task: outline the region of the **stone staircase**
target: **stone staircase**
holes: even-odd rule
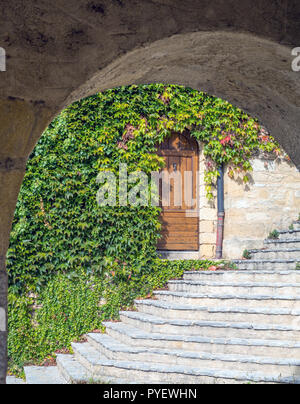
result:
[[[281,232],[279,240],[265,241],[264,249],[251,251],[253,259],[246,261],[235,261],[240,271],[186,272],[182,280],[170,281],[168,290],[156,291],[152,300],[137,300],[135,304],[137,311],[120,312],[120,322],[105,322],[106,334],[91,333],[87,335],[87,343],[72,343],[74,355],[57,355],[57,366],[52,368],[30,367],[25,368],[27,383],[45,383],[50,384],[103,382],[115,384],[142,383],[178,383],[191,384],[214,383],[267,383],[300,384],[300,271],[295,270],[300,257],[300,223],[296,222],[293,231]]]
[[[251,260],[234,260],[235,264],[242,270],[254,270],[263,268],[266,270],[282,270],[295,269],[297,262],[300,262],[300,222],[293,222],[293,230],[281,231],[279,233],[279,239],[272,240],[268,239],[264,241],[264,248],[259,250],[250,250]]]

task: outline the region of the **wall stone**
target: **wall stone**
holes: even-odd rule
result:
[[[272,230],[287,230],[293,221],[297,219],[300,212],[300,173],[294,165],[282,160],[275,161],[263,159],[256,159],[252,162],[254,171],[251,176],[250,184],[242,185],[241,177],[232,181],[225,172],[225,207],[226,213],[225,222],[224,245],[224,258],[240,258],[245,249],[262,248],[262,240],[266,238]]]
[[[205,159],[203,145],[204,144],[200,143],[199,154],[199,245],[199,258],[204,259],[214,258],[216,253],[216,234],[217,212],[214,201],[209,201],[206,197],[205,183],[204,179],[205,175]]]

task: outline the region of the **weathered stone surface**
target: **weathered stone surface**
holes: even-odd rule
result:
[[[215,209],[211,208],[202,208],[200,212],[200,218],[203,220],[212,221],[216,220],[217,216],[217,211]]]
[[[22,380],[22,379],[14,377],[15,376],[8,376],[6,379],[6,384],[11,385],[22,385],[26,383]]]
[[[216,251],[216,245],[214,244],[204,244],[200,246],[200,248],[201,258],[203,259],[215,257]]]
[[[216,233],[200,233],[200,245],[205,244],[212,244],[216,243]]]
[[[66,384],[66,381],[60,373],[57,367],[37,367],[34,366],[30,367],[25,367],[24,372],[25,370],[26,380],[28,384],[51,384],[55,385],[62,384]]]
[[[291,49],[300,45],[299,13],[300,5],[298,0],[283,1],[236,0],[196,1],[192,0],[112,1],[104,0],[98,5],[85,0],[55,1],[46,3],[33,1],[12,0],[0,4],[1,21],[0,34],[0,46],[5,49],[7,56],[7,72],[0,72],[0,255],[5,258],[15,204],[24,173],[24,164],[40,135],[52,118],[65,106],[75,100],[105,89],[125,84],[158,82],[182,84],[222,97],[239,106],[260,119],[285,148],[296,165],[300,167],[298,132],[300,125],[300,74],[292,71]],[[1,381],[5,381],[5,377],[0,367]],[[6,355],[1,350],[2,360]],[[5,349],[5,342],[0,348]]]
[[[225,222],[224,247],[224,257],[229,258],[240,257],[244,249],[253,249],[261,247],[261,240],[268,237],[269,233],[275,229],[279,230],[283,230],[288,228],[294,219],[298,218],[300,207],[300,199],[298,194],[300,186],[300,173],[294,165],[284,161],[272,162],[255,158],[253,162],[253,171],[251,174],[251,183],[245,187],[241,183],[241,181],[233,181],[225,174],[225,207],[226,211]],[[272,166],[271,172],[270,165]]]
[[[215,233],[216,228],[215,223],[214,221],[207,221],[203,220],[205,221],[200,221],[200,233]]]
[[[5,332],[1,332],[0,330],[0,382],[1,384],[5,384],[6,380],[7,366],[7,354],[6,350],[7,338],[7,333]]]

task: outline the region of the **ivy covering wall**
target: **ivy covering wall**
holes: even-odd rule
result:
[[[138,275],[151,270],[151,262],[155,254],[157,240],[160,230],[158,219],[159,209],[151,207],[109,207],[101,208],[97,205],[96,196],[99,186],[95,181],[100,170],[109,170],[118,173],[120,163],[127,163],[129,172],[139,170],[149,174],[163,167],[163,159],[156,155],[156,145],[173,131],[181,132],[187,129],[191,131],[191,135],[204,143],[204,151],[207,158],[207,170],[206,177],[208,198],[212,197],[211,190],[217,177],[216,167],[221,163],[230,164],[229,176],[242,172],[244,181],[248,181],[247,173],[251,171],[250,157],[259,150],[281,154],[279,146],[254,119],[227,102],[190,89],[176,86],[151,85],[126,87],[95,95],[74,104],[61,113],[44,133],[30,158],[17,206],[8,256],[9,285],[17,291],[28,289],[40,291],[43,286],[58,273],[75,274],[80,268],[89,273],[102,275],[107,267],[114,268],[116,273],[125,277]]]
[[[57,348],[65,346],[82,333],[101,326],[101,320],[116,316],[119,308],[129,306],[137,295],[146,295],[172,277],[181,275],[184,268],[195,269],[208,268],[212,262],[164,263],[156,258],[156,245],[160,232],[159,207],[98,207],[96,197],[99,186],[96,181],[99,172],[109,170],[118,173],[120,163],[127,163],[129,172],[139,170],[149,174],[162,168],[164,163],[156,153],[156,146],[173,132],[190,131],[191,135],[203,143],[207,160],[206,175],[207,197],[212,199],[212,191],[217,178],[217,167],[221,164],[228,164],[230,177],[241,174],[246,184],[251,168],[250,158],[259,151],[283,155],[279,146],[257,122],[242,111],[227,102],[190,89],[155,84],[148,86],[130,86],[104,92],[80,101],[70,106],[58,116],[45,132],[31,155],[17,205],[7,260],[10,286],[9,349],[12,366],[21,366],[29,360],[41,360]],[[33,324],[31,317],[33,299],[37,293],[41,307]],[[106,302],[99,306],[100,297]]]

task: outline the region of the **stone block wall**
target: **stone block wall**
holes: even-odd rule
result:
[[[216,242],[217,220],[217,211],[216,206],[214,201],[208,201],[206,197],[205,182],[204,183],[205,169],[205,158],[203,150],[203,146],[204,145],[200,144],[199,157],[199,237],[200,251],[199,258],[214,258],[216,253]]]
[[[300,173],[294,165],[286,161],[278,160],[274,161],[262,158],[257,158],[253,160],[253,172],[251,176],[250,184],[244,185],[241,178],[233,180],[228,177],[227,172],[225,172],[225,207],[226,213],[225,222],[224,245],[224,258],[240,258],[245,249],[262,248],[262,240],[268,237],[269,233],[274,230],[284,230],[288,229],[292,222],[298,218],[300,211]]]

